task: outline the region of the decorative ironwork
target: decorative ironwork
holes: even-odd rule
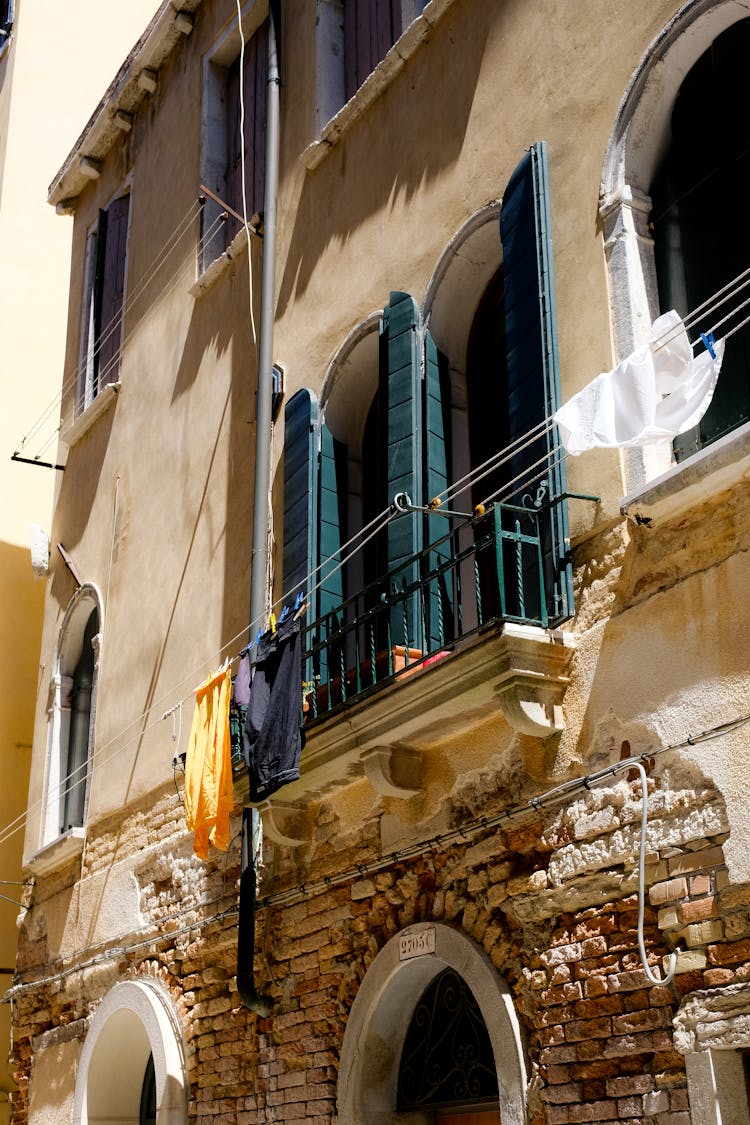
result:
[[[482,1104],[498,1100],[498,1088],[494,1057],[488,1033],[475,998],[462,978],[451,969],[446,969],[432,981],[417,1004],[404,1043],[398,1080],[397,1107],[399,1111],[430,1107]]]
[[[456,644],[502,620],[542,626],[557,626],[572,615],[572,607],[560,595],[557,586],[551,590],[545,572],[542,520],[548,503],[538,509],[495,503],[482,514],[453,529],[390,574],[370,584],[305,627],[303,665],[314,688],[306,693],[305,707],[308,723],[381,688],[406,668],[446,655]],[[405,575],[417,574],[416,580],[407,581]]]

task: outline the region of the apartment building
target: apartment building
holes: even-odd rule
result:
[[[747,502],[750,441],[742,178],[750,150],[738,117],[750,20],[735,0],[565,5],[504,0],[281,0],[164,2],[51,183],[49,202],[74,221],[59,464],[24,850],[28,879],[12,990],[16,1121],[535,1123],[650,1121],[663,1125],[750,1121],[745,1058],[750,1045],[750,870],[745,792],[748,707]],[[212,790],[196,789],[200,754],[217,752]],[[260,762],[253,716],[270,695]],[[254,666],[248,704],[239,687]]]

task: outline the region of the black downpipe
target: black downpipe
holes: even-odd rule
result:
[[[270,998],[263,995],[256,990],[254,975],[255,926],[256,904],[256,882],[257,874],[254,861],[253,842],[253,809],[245,807],[243,811],[239,908],[237,965],[237,991],[244,1005],[250,1010],[263,1017],[269,1016],[273,1006]]]

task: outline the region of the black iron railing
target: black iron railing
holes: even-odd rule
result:
[[[502,620],[548,627],[572,616],[572,607],[560,603],[544,540],[549,511],[496,503],[483,514],[448,532],[394,570],[306,624],[303,646],[306,712],[308,723],[369,694],[412,669],[429,664],[447,655],[459,643]]]

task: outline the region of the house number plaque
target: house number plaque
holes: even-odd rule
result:
[[[416,932],[399,935],[399,959],[404,960],[428,954],[434,954],[436,947],[436,932],[433,926]]]

